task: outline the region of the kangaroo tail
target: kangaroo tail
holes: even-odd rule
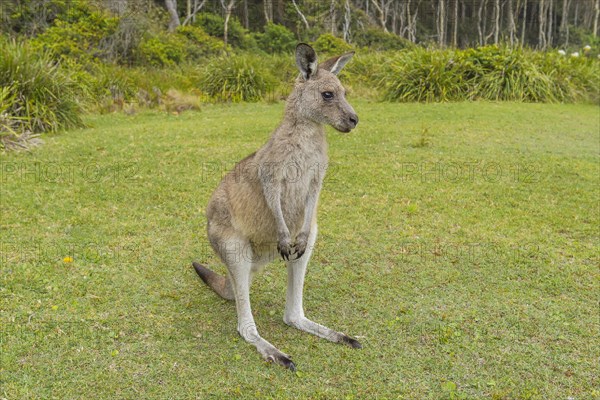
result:
[[[227,277],[220,275],[216,273],[204,266],[196,262],[191,263],[200,277],[204,282],[206,284],[221,297],[227,300],[234,300],[234,294],[230,279]]]

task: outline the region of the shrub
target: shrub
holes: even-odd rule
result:
[[[231,17],[228,24],[228,43],[229,45],[243,49],[249,49],[255,47],[256,43],[246,35],[246,31],[241,24],[236,18]],[[218,38],[222,40],[224,36],[224,18],[219,15],[208,13],[202,13],[197,15],[195,25],[201,27],[205,32],[211,36]]]
[[[161,33],[155,36],[149,37],[142,42],[138,50],[138,62],[144,65],[150,65],[156,67],[172,66],[187,61],[196,61],[206,56],[220,54],[225,50],[223,42],[206,34],[201,28],[190,26],[181,26],[173,33]]]
[[[532,52],[531,56],[541,72],[551,79],[554,89],[559,95],[558,100],[571,102],[585,100],[596,102],[600,99],[600,72],[599,63],[595,60],[584,57],[564,57],[555,52],[543,53]]]
[[[3,136],[26,132],[33,133],[59,130],[63,128],[79,126],[83,125],[80,116],[82,109],[77,99],[77,93],[81,90],[62,67],[53,60],[48,52],[38,52],[23,44],[12,42],[0,41],[0,74],[0,85],[1,89],[0,102],[1,119],[0,130]]]
[[[350,63],[347,64],[341,73],[342,78],[345,82],[348,79],[355,83],[365,84],[371,86],[377,81],[377,77],[380,75],[382,68],[386,65],[387,61],[395,56],[395,54],[382,52],[357,52]]]
[[[117,31],[118,19],[110,16],[99,10],[94,10],[84,2],[74,2],[68,9],[65,14],[61,14],[46,31],[33,39],[31,44],[36,48],[51,51],[55,56],[70,57],[82,61],[102,56],[102,41]]]
[[[264,29],[264,33],[259,33],[255,34],[258,45],[260,49],[270,54],[277,53],[283,53],[292,52],[296,45],[296,38],[293,32],[292,32],[284,26],[272,23],[268,23]]]
[[[186,44],[181,38],[174,34],[170,33],[161,33],[142,41],[138,49],[139,61],[145,64],[161,67],[162,66],[170,66],[178,64],[184,60],[186,55]]]
[[[459,69],[453,61],[453,52],[449,50],[441,50],[431,51],[421,48],[417,48],[412,51],[399,53],[385,68],[380,79],[380,86],[385,89],[385,100],[400,101],[439,101],[458,100],[464,98],[465,86]]]
[[[202,70],[199,84],[202,91],[203,91],[217,101],[230,101],[235,102],[246,101],[253,102],[262,99],[266,93],[274,88],[275,84],[275,79],[266,68],[262,60],[248,55],[238,55],[230,57],[221,57],[214,59]]]
[[[378,51],[399,50],[407,48],[415,48],[415,44],[392,33],[387,33],[380,29],[374,28],[369,28],[356,34],[354,39],[357,45],[368,48],[370,50]]]
[[[579,50],[584,46],[589,45],[593,48],[595,47],[597,52],[600,45],[600,36],[594,35],[593,32],[582,27],[570,25],[569,28],[569,49],[574,51]]]
[[[393,101],[446,101],[479,99],[536,102],[567,102],[597,100],[599,96],[598,80],[599,74],[597,61],[585,58],[566,58],[554,53],[544,53],[503,46],[485,46],[474,49],[458,50],[428,50],[421,48],[400,52],[381,68],[378,74],[379,87],[383,89],[385,99]]]
[[[65,14],[72,5],[62,0],[47,0],[43,1],[35,0],[21,0],[17,1],[2,1],[0,9],[0,30],[9,33],[15,33],[32,37],[41,33],[50,26],[57,16]]]
[[[317,53],[323,53],[327,55],[337,55],[353,50],[352,46],[347,43],[342,39],[336,37],[331,34],[327,33],[328,34],[323,34],[318,37],[313,46]]]
[[[207,34],[202,28],[193,26],[179,26],[176,31],[176,35],[184,41],[186,46],[186,52],[192,60],[196,60],[209,55],[216,55],[221,53],[226,50],[223,42]]]
[[[275,78],[279,82],[285,85],[291,84],[298,75],[299,71],[297,68],[292,54],[270,54],[261,56],[263,65],[265,65]]]
[[[164,32],[157,35],[149,37],[142,42],[138,50],[138,62],[143,65],[150,65],[154,67],[169,67],[187,61],[196,61],[207,56],[212,55],[221,54],[225,49],[223,42],[208,35],[200,28],[192,26],[181,26],[173,33],[168,33]]]
[[[486,46],[475,49],[470,49],[460,52],[464,71],[467,78],[472,80],[478,97],[490,100],[532,101],[551,102],[563,99],[553,89],[551,79],[542,73],[536,63],[520,48],[513,49],[503,46]]]

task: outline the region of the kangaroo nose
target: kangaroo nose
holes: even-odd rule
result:
[[[354,126],[355,127],[357,126],[358,122],[359,119],[357,115],[356,114],[349,117],[350,121]]]

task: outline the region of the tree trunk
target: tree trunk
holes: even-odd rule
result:
[[[244,27],[245,29],[249,29],[249,13],[247,0],[243,0],[243,9]]]
[[[417,27],[418,29],[417,21],[419,8],[421,1],[422,0],[419,0],[415,8],[415,11],[412,17],[411,24],[411,31],[410,29],[411,35],[411,41],[416,44]]]
[[[548,10],[547,17],[547,27],[548,25],[546,38],[547,46],[552,46],[553,44],[553,23],[554,15],[553,4],[553,0],[549,0]]]
[[[392,17],[392,33],[397,34],[397,15],[398,3],[395,3],[393,8]]]
[[[445,29],[446,25],[445,18],[446,11],[445,10],[445,0],[439,0],[438,17],[438,25],[437,23],[438,31],[438,44],[441,48],[445,46]]]
[[[527,0],[524,0],[524,4],[523,19],[521,35],[521,46],[523,47],[524,45],[526,29],[527,13]]]
[[[165,0],[165,5],[169,13],[171,18],[168,27],[169,32],[173,32],[179,25],[180,27],[180,20],[177,11],[177,1],[175,0]]]
[[[546,17],[545,13],[546,9],[546,5],[544,4],[544,0],[540,0],[538,16],[539,31],[538,32],[538,48],[542,49],[542,50],[546,48],[546,35],[545,31],[546,25]]]
[[[344,6],[345,10],[344,14],[343,33],[343,37],[344,41],[350,43],[351,39],[351,34],[350,30],[351,22],[351,10],[349,0],[346,0]]]
[[[594,0],[590,0],[588,4],[585,5],[584,6],[586,11],[583,14],[583,20],[582,22],[584,27],[590,30],[593,28],[593,20],[594,12],[592,11],[592,7],[596,5]],[[586,8],[589,4],[589,9]]]
[[[292,2],[294,6],[296,11],[300,17],[304,24],[307,31],[310,29],[308,22],[304,15],[299,8],[295,0],[292,0]]]
[[[263,0],[263,1],[265,20],[267,24],[273,21],[273,9],[272,0]]]
[[[386,7],[384,3],[384,0],[381,1],[381,5],[377,3],[377,0],[371,0],[371,1],[373,5],[379,13],[379,17],[380,23],[385,32],[387,33],[389,32],[386,26],[386,22],[387,16],[385,10]]]
[[[596,0],[594,5],[595,13],[593,27],[593,33],[594,37],[598,37],[598,25],[600,14],[600,0]]]
[[[513,11],[513,0],[508,0],[508,8],[509,30],[509,39],[511,47],[514,46],[514,38],[516,29],[515,25],[515,21]]]
[[[483,37],[484,39],[483,32],[482,24],[483,22],[483,9],[485,2],[485,0],[484,0],[480,2],[480,3],[478,11],[478,22],[477,26],[478,30],[479,42],[480,46],[484,46]]]
[[[499,40],[500,28],[500,0],[495,0],[494,14],[495,18],[494,35],[494,44],[498,44]]]
[[[202,9],[205,4],[207,0],[201,0],[203,1],[199,4],[198,5],[198,0],[194,0],[194,4],[193,11],[191,15],[187,16],[182,25],[186,25],[191,21],[195,21],[195,17],[198,12]]]
[[[459,0],[454,0],[453,27],[453,32],[452,45],[455,49],[457,47],[458,29],[458,6]]]
[[[224,22],[224,44],[226,48],[228,44],[228,25],[231,13],[230,12],[226,12],[226,14]]]
[[[335,6],[336,0],[331,0],[329,12],[331,25],[331,33],[334,37],[336,34],[336,10]]]
[[[408,28],[407,29],[406,19],[407,9],[410,3],[410,0],[407,2],[409,3],[403,3],[401,6],[399,18],[400,28],[399,26],[398,34],[399,36],[404,38],[405,36],[405,32],[406,32]]]
[[[568,46],[568,20],[569,12],[568,8],[569,4],[569,0],[563,0],[562,8],[561,21],[559,28],[559,38],[560,42],[567,46]]]
[[[235,0],[229,0],[229,2],[226,6],[225,1],[226,0],[220,0],[221,4],[225,11],[224,30],[224,44],[226,48],[228,44],[228,25],[233,9],[235,5]]]

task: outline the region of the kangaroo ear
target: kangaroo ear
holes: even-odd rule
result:
[[[334,74],[337,75],[342,69],[351,59],[355,53],[354,52],[350,52],[344,54],[340,56],[334,57],[327,60],[320,64],[319,63],[319,67],[329,71]]]
[[[303,43],[299,43],[296,48],[296,62],[297,66],[301,73],[304,79],[307,80],[316,73],[317,69],[317,56],[313,48],[307,44]]]

